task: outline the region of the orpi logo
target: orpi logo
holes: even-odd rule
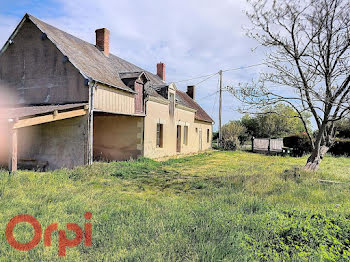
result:
[[[36,247],[40,241],[42,236],[42,229],[40,224],[37,219],[32,216],[26,214],[22,214],[16,216],[11,219],[7,225],[5,232],[6,238],[8,242],[12,247],[21,251],[27,251],[32,249]],[[58,233],[58,256],[66,256],[66,247],[73,247],[79,245],[84,238],[84,242],[85,246],[91,246],[92,242],[92,223],[85,223],[84,228],[84,234],[80,226],[74,223],[67,223],[66,226],[67,230],[73,231],[75,234],[75,238],[71,240],[66,237],[66,230],[59,230]],[[21,243],[16,240],[13,234],[13,230],[18,223],[29,223],[33,227],[34,231],[34,235],[31,241],[25,243]],[[44,246],[51,247],[51,237],[53,232],[58,230],[58,226],[58,223],[52,223],[45,229],[44,234]],[[86,220],[90,220],[92,218],[92,214],[90,212],[86,212],[84,216]]]

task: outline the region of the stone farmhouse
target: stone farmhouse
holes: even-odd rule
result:
[[[181,154],[195,153],[211,148],[213,119],[195,102],[195,86],[188,86],[186,93],[177,89],[175,83],[166,83],[165,63],[157,63],[155,75],[110,53],[109,48],[109,30],[105,28],[96,30],[96,44],[91,44],[56,28],[31,15],[26,14],[1,50],[0,57],[0,90],[2,98],[0,102],[0,164],[13,171],[22,168],[48,169],[67,168],[88,164],[94,161],[114,161],[134,159],[140,156],[152,158],[159,158]]]

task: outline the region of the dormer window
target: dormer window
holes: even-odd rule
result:
[[[144,112],[144,89],[145,85],[149,80],[149,79],[146,74],[142,71],[137,71],[133,72],[120,72],[119,75],[124,84],[131,89],[136,92],[135,97],[135,114],[139,114]]]

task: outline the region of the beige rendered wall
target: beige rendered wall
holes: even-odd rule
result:
[[[116,115],[109,115],[102,114],[94,116],[94,160],[113,161],[117,161],[135,159],[142,154],[143,126],[143,117],[124,116]]]
[[[146,104],[147,109],[146,110],[147,114],[145,118],[144,145],[144,157],[157,158],[179,154],[176,151],[177,124],[181,126],[181,150],[180,154],[185,154],[200,152],[200,130],[202,130],[202,150],[206,150],[211,148],[212,124],[210,123],[194,120],[195,114],[194,112],[189,111],[176,107],[175,110],[174,118],[169,117],[169,105],[162,104],[154,101],[148,101]],[[163,148],[157,148],[156,143],[156,135],[157,123],[163,124]],[[186,146],[183,142],[184,126],[188,126],[188,142]],[[207,129],[209,129],[210,138],[208,144],[207,139]]]
[[[94,109],[106,112],[122,114],[135,114],[135,95],[131,93],[113,88],[111,87],[107,87],[102,85],[98,85],[94,93]]]
[[[87,116],[83,116],[64,120],[18,129],[18,155],[19,167],[22,160],[27,160],[48,161],[48,169],[52,170],[60,168],[71,168],[82,165],[87,164],[87,151],[88,135],[87,131],[88,125],[88,120]],[[2,154],[0,162],[6,168],[8,164],[8,151],[4,154]],[[8,147],[9,142],[9,137],[8,136],[5,141]]]
[[[40,135],[41,141],[38,156],[38,160],[44,160],[49,162],[49,169],[70,168],[87,164],[88,134],[88,115],[63,120],[41,125],[39,125],[40,129]]]

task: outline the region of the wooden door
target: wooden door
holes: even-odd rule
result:
[[[179,125],[177,125],[177,145],[176,150],[178,153],[181,152],[181,126]]]

